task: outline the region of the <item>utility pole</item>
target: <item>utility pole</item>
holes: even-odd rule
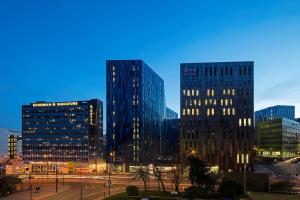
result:
[[[30,200],[32,200],[32,187],[31,176],[31,172],[29,175],[30,187],[29,185],[30,189]]]
[[[83,189],[81,187],[80,192],[80,200],[82,200],[83,196]]]
[[[58,191],[58,166],[56,166],[56,194]]]

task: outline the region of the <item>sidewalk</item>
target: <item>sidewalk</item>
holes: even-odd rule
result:
[[[34,200],[40,200],[53,195],[57,194],[55,191],[55,185],[51,184],[52,185],[47,185],[41,186],[41,190],[39,193],[35,193],[35,188],[33,185],[32,198]],[[31,195],[29,190],[25,190],[27,191],[23,191],[15,193],[6,197],[1,198],[1,200],[29,200],[31,199]],[[60,193],[69,190],[71,187],[68,185],[63,185],[59,184],[58,187],[58,193]]]

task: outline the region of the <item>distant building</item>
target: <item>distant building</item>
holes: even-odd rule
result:
[[[273,120],[263,121],[257,125],[257,136],[256,134],[257,142],[257,146],[259,153],[259,155],[269,157],[274,157],[283,158],[292,157],[300,153],[300,123],[295,121],[284,118],[278,118]]]
[[[161,137],[161,160],[171,162],[178,161],[179,157],[179,126],[180,120],[175,118],[173,119],[165,119],[163,125],[163,133]]]
[[[29,162],[32,166],[32,172],[41,173],[52,173],[56,171],[58,166],[61,173],[87,173],[99,171],[99,159],[101,158],[103,150],[102,142],[103,134],[103,114],[102,101],[95,99],[85,101],[57,102],[37,102],[22,106],[22,128],[23,150],[23,158],[25,162]]]
[[[21,132],[17,130],[8,129],[2,128],[0,128],[0,158],[3,158],[8,156],[8,144],[9,146],[8,137],[10,135],[21,136]],[[22,150],[21,146],[18,146],[17,152],[21,157]],[[19,143],[21,143],[20,141]]]
[[[281,105],[276,105],[278,106],[269,107],[255,112],[255,123],[257,124],[261,122],[271,120],[280,118],[284,118],[292,120],[296,119],[295,118],[295,106]]]
[[[18,157],[16,156],[21,156],[22,154],[22,136],[16,135],[8,135],[8,155],[9,159],[15,159]]]
[[[145,63],[141,60],[109,60],[106,62],[107,104],[107,152],[109,160],[117,164],[136,165],[153,163],[159,158],[160,148],[160,136],[162,132],[162,127],[165,111],[165,105],[164,82],[162,78],[158,75]]]
[[[180,150],[182,162],[187,164],[187,158],[190,156],[195,156],[209,163],[212,169],[222,171],[243,170],[243,163],[248,163],[247,170],[253,170],[254,124],[253,126],[254,110],[254,63],[250,61],[248,62],[223,62],[201,63],[185,63],[181,64],[180,97],[180,109],[181,113],[180,124]]]
[[[178,113],[167,107],[166,108],[165,115],[165,119],[178,119]]]

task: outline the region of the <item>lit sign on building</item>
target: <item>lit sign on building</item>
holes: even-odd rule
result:
[[[198,76],[198,68],[183,68],[183,75],[186,76]]]
[[[59,102],[55,103],[57,102],[49,103],[44,102],[42,103],[35,103],[31,105],[34,107],[44,107],[59,106],[77,106],[78,104],[78,102]]]

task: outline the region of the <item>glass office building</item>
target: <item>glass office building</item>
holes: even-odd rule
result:
[[[257,124],[261,122],[271,120],[280,118],[284,118],[292,120],[296,119],[295,118],[295,106],[281,105],[276,105],[278,106],[269,107],[255,112],[255,123]]]
[[[253,170],[254,125],[253,121],[254,115],[254,63],[251,61],[247,62],[223,62],[201,63],[185,63],[181,64],[180,97],[180,108],[181,112],[180,127],[180,151],[182,162],[187,163],[188,156],[195,156],[209,163],[213,170],[220,170],[224,171],[239,170],[243,170],[243,163],[248,163],[247,170]]]
[[[257,141],[257,145],[258,151],[260,156],[269,157],[286,158],[293,157],[300,154],[300,124],[299,122],[284,118],[278,118],[273,120],[263,121],[257,125],[257,136],[256,134]]]
[[[165,110],[165,104],[164,83],[163,79],[159,76],[146,64],[141,60],[109,60],[106,62],[107,94],[107,151],[108,159],[116,164],[136,165],[143,164],[149,164],[155,161],[159,158],[160,148],[160,137],[162,130],[162,126]]]
[[[178,117],[178,113],[167,107],[166,106],[165,115],[165,119],[177,119]]]
[[[96,171],[98,162],[102,155],[103,149],[102,143],[103,137],[103,120],[102,101],[95,99],[85,101],[57,102],[37,102],[22,106],[22,135],[23,157],[24,161],[32,163],[32,172],[43,173],[55,170],[58,165],[60,170],[64,169],[66,173],[78,173]]]

